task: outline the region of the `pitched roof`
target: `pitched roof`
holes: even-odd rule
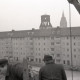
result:
[[[71,27],[71,35],[74,36],[80,36],[80,27]],[[61,35],[64,36],[69,36],[70,34],[70,27],[66,27],[68,28],[61,28]]]
[[[14,31],[12,31],[0,32],[0,38],[7,38],[11,37],[15,38],[22,37],[43,37],[56,36],[70,36],[70,27],[64,28],[56,27],[58,28],[46,29],[40,29],[28,30]],[[71,27],[71,35],[76,36],[80,36],[80,27]]]
[[[47,37],[51,35],[51,29],[42,29],[40,30],[36,30],[34,33],[34,37]]]

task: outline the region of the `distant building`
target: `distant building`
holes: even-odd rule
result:
[[[50,22],[50,15],[43,15],[42,14],[41,19],[40,29],[51,29],[52,27],[51,23]]]
[[[59,63],[69,66],[71,65],[71,55],[70,38],[70,28],[65,25],[64,27],[58,26],[60,27],[53,28],[50,22],[50,16],[48,15],[42,15],[41,18],[41,23],[39,29],[26,30],[16,31],[15,30],[4,32],[0,32],[0,58],[4,58],[9,57],[7,58],[13,57],[14,61],[23,61],[23,58],[29,58],[27,59],[32,60],[36,62],[37,63],[43,63],[43,59],[42,61],[44,55],[47,54],[48,54],[52,55],[55,59],[56,63],[61,64]],[[80,27],[73,27],[71,28],[72,34],[72,51],[73,65],[76,66],[80,66]]]
[[[62,16],[60,22],[60,27],[62,28],[66,28],[67,26],[67,22],[66,18],[64,14],[64,13],[63,11]]]

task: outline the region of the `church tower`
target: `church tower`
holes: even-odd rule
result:
[[[39,28],[42,29],[47,29],[52,28],[52,26],[50,22],[50,15],[42,15],[41,18],[41,23]]]
[[[60,23],[60,27],[63,28],[67,27],[67,21],[65,15],[64,17],[64,13],[63,11]]]

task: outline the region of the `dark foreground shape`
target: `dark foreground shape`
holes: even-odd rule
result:
[[[8,75],[6,76],[6,80],[23,80],[23,69],[21,65],[19,64],[15,65],[8,65]]]
[[[80,15],[80,0],[66,0],[71,4],[73,4],[76,9]]]

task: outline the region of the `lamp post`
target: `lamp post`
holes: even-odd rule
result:
[[[72,37],[71,24],[71,11],[70,2],[69,5],[69,21],[70,33],[70,43],[71,55],[71,64],[72,72],[71,70],[72,74],[72,80],[73,80],[73,60],[72,47]]]
[[[13,48],[12,39],[13,33],[12,32],[8,34],[10,39],[10,48],[8,58],[9,63],[11,59],[12,61],[13,55]]]

